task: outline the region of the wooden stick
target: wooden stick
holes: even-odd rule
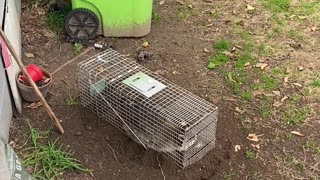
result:
[[[69,64],[73,62],[82,56],[83,56],[95,48],[93,47],[89,47],[87,48],[82,52],[78,55],[70,60],[59,67],[54,71],[51,73],[53,75],[62,69]]]
[[[51,119],[62,135],[63,133],[64,135],[64,130],[60,123],[59,119],[56,116],[40,91],[35,83],[27,72],[21,60],[19,60],[18,56],[11,44],[4,33],[2,29],[0,29],[0,35],[2,39],[6,44],[8,48],[8,49],[16,62],[22,71],[24,75],[26,75],[28,81],[37,95],[40,99],[41,103],[42,103]]]

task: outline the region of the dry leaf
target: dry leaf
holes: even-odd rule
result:
[[[104,71],[104,68],[101,66],[97,68],[97,70],[99,73]]]
[[[234,150],[235,148],[235,152],[237,152],[241,150],[241,146],[239,145],[235,145]]]
[[[289,98],[287,97],[289,96],[284,96],[281,100],[282,103]]]
[[[301,84],[297,83],[293,83],[293,85],[299,87],[303,87]]]
[[[260,149],[260,145],[259,144],[255,145],[256,144],[251,144],[252,147],[258,150]]]
[[[206,53],[210,53],[210,51],[206,48],[205,48],[202,50]]]
[[[313,26],[312,28],[311,26],[311,31],[313,32],[317,30],[317,26]]]
[[[249,63],[251,62],[248,62],[243,65],[246,67],[252,65]]]
[[[302,20],[306,19],[306,16],[298,16],[298,18]]]
[[[213,23],[209,23],[211,24],[207,24],[206,27],[210,27],[213,26]]]
[[[35,109],[43,105],[42,104],[41,102],[34,102],[29,105],[27,107],[31,109]]]
[[[290,133],[294,135],[295,135],[299,136],[304,137],[304,135],[297,131],[291,131]]]
[[[287,75],[284,79],[284,82],[287,83],[288,83],[288,81],[289,77]]]
[[[252,94],[254,97],[259,96],[257,95],[262,95],[264,93],[260,91],[253,91]]]
[[[278,108],[279,107],[282,105],[283,105],[283,103],[276,101],[273,103],[273,106]]]
[[[246,110],[241,110],[238,106],[237,108],[236,106],[235,111],[241,114],[242,115],[245,111]]]
[[[165,1],[164,0],[160,0],[159,3],[159,5],[163,5]]]
[[[298,70],[301,71],[305,70],[304,69],[304,67],[302,66],[298,66]]]
[[[142,45],[142,47],[146,48],[150,46],[150,45],[146,40]]]
[[[50,82],[51,78],[46,78],[43,80],[43,84],[48,84]]]
[[[264,96],[269,97],[273,97],[276,96],[272,93],[263,93]]]
[[[279,91],[272,91],[274,95],[275,94],[277,96],[281,96],[281,92]]]
[[[250,11],[254,10],[255,8],[252,6],[248,4],[247,6],[247,10]]]
[[[176,2],[182,5],[185,4],[183,1],[179,0],[176,1]]]
[[[255,134],[249,134],[247,137],[247,139],[254,142],[258,142],[259,141],[257,135]]]
[[[194,5],[190,4],[187,6],[191,9],[194,7],[192,6]]]
[[[35,57],[33,53],[24,53],[27,58],[34,58]]]
[[[258,63],[257,62],[256,67],[261,69],[262,70],[263,70],[269,65],[265,63]]]

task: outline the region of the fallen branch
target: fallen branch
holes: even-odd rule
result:
[[[79,58],[85,55],[90,52],[90,51],[94,49],[94,47],[89,47],[87,48],[82,52],[78,55],[65,63],[59,67],[51,73],[53,75],[65,67]]]
[[[120,161],[117,159],[117,158],[114,150],[111,146],[107,141],[107,140],[103,138],[105,141],[109,149],[112,153],[113,158],[118,162]]]

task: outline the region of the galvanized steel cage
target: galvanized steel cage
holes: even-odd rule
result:
[[[96,112],[99,116],[116,127],[124,131],[127,135],[148,148],[164,153],[175,160],[177,165],[184,168],[200,159],[215,146],[216,127],[218,118],[218,108],[210,103],[206,101],[150,71],[127,57],[118,53],[114,50],[108,49],[78,64],[78,81],[82,105]]]

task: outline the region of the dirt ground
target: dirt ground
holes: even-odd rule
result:
[[[320,125],[318,97],[305,99],[299,104],[308,104],[311,109],[306,117],[309,121],[299,126],[286,126],[276,118],[282,115],[277,114],[278,110],[270,109],[273,113],[270,117],[263,119],[259,108],[261,99],[244,100],[233,92],[222,73],[222,69],[212,70],[207,68],[209,58],[214,52],[212,44],[220,39],[229,39],[234,46],[242,46],[238,42],[239,38],[235,38],[238,34],[234,32],[237,28],[242,28],[248,31],[255,39],[269,43],[255,31],[266,29],[271,26],[267,20],[267,16],[258,2],[252,2],[256,10],[252,13],[248,13],[247,3],[230,1],[209,1],[167,1],[162,5],[155,1],[154,11],[159,18],[154,20],[151,33],[144,38],[106,38],[98,37],[95,41],[104,41],[112,44],[114,49],[135,59],[136,52],[142,48],[141,44],[147,40],[151,46],[145,49],[155,55],[151,59],[140,63],[180,86],[203,98],[219,107],[220,114],[217,129],[217,136],[216,147],[201,160],[185,169],[179,169],[172,161],[161,154],[150,150],[146,150],[111,125],[98,118],[95,114],[82,107],[77,86],[77,63],[100,51],[96,50],[69,65],[54,76],[48,99],[49,103],[62,121],[65,131],[65,135],[54,134],[52,138],[60,138],[60,142],[70,149],[74,151],[74,157],[82,162],[84,166],[92,170],[92,175],[75,172],[66,172],[60,179],[129,179],[166,179],[170,180],[249,179],[303,179],[320,178],[319,163],[316,163],[319,158],[312,150],[306,148],[305,142],[311,139],[315,148],[319,142],[319,135],[318,130]],[[36,58],[24,58],[24,64],[34,63],[52,72],[58,67],[75,56],[74,46],[66,41],[63,35],[58,40],[46,26],[44,21],[45,9],[38,7],[29,8],[23,5],[22,20],[23,52],[32,52]],[[278,37],[274,39],[274,44],[281,43],[280,47],[273,47],[273,53],[267,55],[269,68],[282,67],[295,67],[303,61],[305,80],[301,74],[296,74],[291,77],[296,79],[292,83],[299,83],[305,86],[310,79],[307,72],[319,72],[319,33],[316,29],[313,34],[306,33],[305,41],[296,41],[291,38]],[[30,103],[25,103],[24,113],[13,119],[11,131],[11,139],[19,145],[19,139],[27,129],[28,120],[33,127],[45,130],[51,127],[50,119],[43,108],[31,109],[26,107]],[[292,86],[288,87],[281,82],[272,92],[280,89],[282,94],[303,93]],[[77,97],[77,105],[66,106],[64,100],[70,97]],[[259,142],[252,142],[247,139],[249,132],[258,134]],[[290,131],[299,131],[307,137],[301,137],[291,136]],[[306,164],[300,166],[306,171],[299,171],[298,164],[300,160]],[[289,162],[286,158],[289,153],[295,159]],[[297,49],[286,43],[293,42],[298,45]],[[248,152],[253,152],[255,157],[250,159]],[[249,78],[253,82],[256,75],[252,74]],[[242,115],[241,109],[246,111],[247,116]],[[115,151],[116,160],[109,146]],[[236,146],[240,146],[239,152],[234,150]],[[247,39],[240,34],[240,40]],[[316,88],[311,94],[319,92]],[[230,64],[224,70],[229,71]],[[255,71],[254,65],[249,71]],[[273,101],[278,101],[272,95]]]

